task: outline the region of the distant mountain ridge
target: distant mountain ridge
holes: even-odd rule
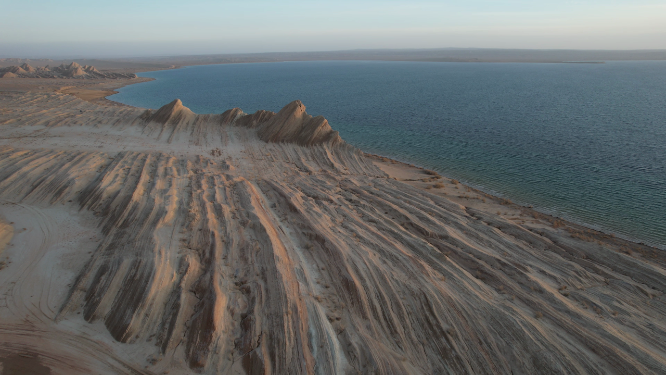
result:
[[[402,61],[443,62],[495,62],[506,63],[510,62],[539,63],[592,62],[658,60],[666,60],[666,50],[563,50],[469,48],[441,48],[437,49],[370,49],[327,51],[277,52],[222,54],[179,55],[156,57],[141,57],[116,60],[126,63],[130,62],[148,64],[156,64],[182,66],[234,63],[259,62],[305,61],[351,60]]]
[[[4,68],[0,68],[0,78],[67,78],[90,79],[129,79],[138,77],[133,73],[120,73],[102,72],[98,70],[93,66],[89,65],[82,66],[75,62],[68,64],[62,64],[59,66],[51,67],[47,65],[43,67],[33,67],[26,62],[19,66],[15,65]]]

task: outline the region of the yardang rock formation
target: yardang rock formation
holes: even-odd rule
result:
[[[105,107],[62,94],[2,94],[0,98],[0,240],[12,236],[0,258],[5,265],[0,274],[0,354],[27,349],[57,373],[138,374],[189,373],[224,374],[666,374],[665,256],[639,244],[631,255],[616,250],[623,242],[609,237],[602,243],[582,241],[559,229],[538,224],[518,224],[491,213],[468,208],[390,178],[359,150],[345,143],[323,117],[310,117],[298,100],[277,113],[262,111],[247,115],[237,108],[217,115],[197,115],[177,100],[155,111],[126,107]]]
[[[132,73],[124,73],[102,72],[98,71],[94,66],[82,66],[75,62],[68,65],[62,64],[57,67],[51,68],[47,65],[42,68],[35,68],[26,63],[19,66],[12,66],[5,68],[0,68],[0,78],[68,78],[91,79],[120,79],[137,78],[136,74]]]

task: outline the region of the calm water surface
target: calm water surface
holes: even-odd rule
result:
[[[178,97],[196,113],[219,113],[238,106],[248,113],[261,109],[277,111],[292,100],[301,99],[310,114],[325,116],[346,141],[367,151],[419,164],[487,191],[565,218],[666,248],[666,62],[615,62],[603,64],[500,64],[344,61],[340,62],[297,62],[201,66],[139,74],[157,80],[123,88],[109,99],[139,107],[158,108]]]

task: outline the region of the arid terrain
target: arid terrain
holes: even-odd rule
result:
[[[69,64],[52,67],[48,65],[35,68],[26,62],[19,66],[15,65],[3,68],[0,68],[0,78],[6,79],[9,78],[57,78],[98,79],[128,79],[137,78],[136,74],[132,73],[101,72],[96,67],[88,65],[82,66],[74,61]]]
[[[666,257],[662,251],[581,227],[482,193],[433,172],[362,152],[344,142],[323,117],[309,117],[300,101],[289,103],[278,114],[262,111],[249,115],[236,108],[216,115],[196,115],[177,100],[155,111],[114,104],[103,97],[129,81],[21,78],[0,81],[0,369],[0,373],[74,374],[666,374]]]

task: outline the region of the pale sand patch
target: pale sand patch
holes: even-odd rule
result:
[[[4,352],[3,358],[25,357],[29,355],[38,357],[42,364],[53,370],[52,374],[81,373],[115,374],[118,370],[127,368],[119,358],[128,358],[141,350],[122,348],[100,327],[87,326],[82,319],[73,316],[67,324],[54,324],[57,314],[82,268],[88,263],[103,237],[97,225],[98,220],[86,212],[80,212],[71,204],[59,204],[51,206],[40,206],[4,201],[0,203],[0,215],[12,221],[16,232],[10,244],[0,256],[8,263],[0,273],[0,335],[3,339],[0,345],[0,355]],[[22,364],[14,359],[12,366],[28,371],[30,363]]]
[[[5,249],[10,242],[13,236],[14,230],[13,224],[7,221],[0,215],[0,256],[2,256]],[[7,265],[4,263],[0,263],[1,268]]]

